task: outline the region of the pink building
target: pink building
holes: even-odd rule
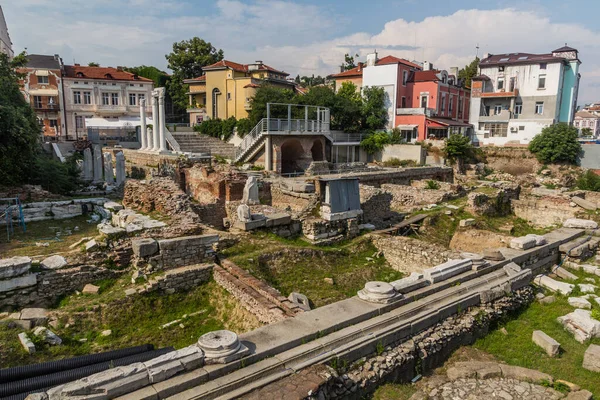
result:
[[[578,129],[580,136],[588,136],[583,133],[583,129],[589,129],[592,136],[596,138],[600,137],[600,116],[595,113],[588,111],[583,110],[576,113],[574,121],[574,126]]]

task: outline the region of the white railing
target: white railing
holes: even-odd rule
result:
[[[331,136],[333,143],[359,143],[369,134],[361,133],[352,133],[332,132]]]

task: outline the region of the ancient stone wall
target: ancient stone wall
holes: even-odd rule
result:
[[[214,265],[212,264],[202,264],[182,267],[170,270],[163,275],[156,276],[149,281],[142,291],[143,292],[161,291],[169,294],[177,292],[183,292],[191,290],[210,280]]]
[[[531,152],[527,148],[519,147],[497,147],[488,146],[484,147],[481,147],[486,159],[486,163],[489,168],[514,175],[520,175],[530,173],[536,173],[542,166]]]
[[[314,242],[321,244],[327,244],[356,237],[359,233],[359,220],[356,218],[334,221],[330,221],[314,218],[310,218],[303,221],[302,227],[302,231],[305,237]]]
[[[562,197],[548,196],[539,198],[531,196],[517,200],[512,200],[512,210],[516,216],[527,221],[535,226],[542,227],[551,226],[555,224],[559,224],[576,215],[577,209],[570,206],[570,200]]]
[[[400,236],[386,236],[372,235],[372,241],[379,251],[381,251],[391,267],[399,271],[410,273],[413,272],[420,272],[427,268],[443,263],[447,261],[451,252],[441,246],[436,245],[419,240]]]
[[[371,187],[373,186],[359,185],[360,193],[361,209],[363,210],[362,223],[369,223],[374,225],[378,229],[386,228],[402,220],[402,215],[396,212],[391,210],[394,199],[394,196],[387,190]]]
[[[289,209],[296,212],[300,212],[307,206],[310,204],[311,200],[316,195],[307,193],[296,193],[289,191],[283,189],[277,185],[271,185],[270,191],[271,193],[271,204],[275,207],[281,209]]]
[[[385,184],[410,185],[412,180],[434,180],[451,183],[454,181],[454,173],[452,168],[442,167],[419,167],[417,168],[395,169],[387,169],[375,172],[367,172],[357,173],[349,175],[358,177],[361,184],[378,187]]]
[[[101,206],[109,200],[102,198],[90,198],[88,199],[80,199],[60,201],[26,203],[22,205],[23,216],[26,223],[37,221],[67,219],[93,212],[94,206]],[[13,218],[16,221],[19,216],[17,209],[14,209]],[[6,225],[6,219],[0,218],[0,225]]]

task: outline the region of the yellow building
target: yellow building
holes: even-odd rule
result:
[[[191,125],[195,125],[206,119],[226,119],[232,117],[239,119],[248,117],[248,112],[251,108],[250,101],[254,96],[257,88],[266,83],[278,87],[294,90],[296,86],[294,82],[286,80],[289,74],[275,69],[259,61],[252,64],[240,64],[225,60],[223,60],[203,68],[205,75],[184,81],[189,87],[190,106],[188,110]]]

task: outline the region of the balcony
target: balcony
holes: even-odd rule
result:
[[[508,122],[512,117],[512,113],[508,110],[502,110],[499,114],[495,114],[489,115],[480,115],[479,121],[482,122]]]
[[[206,108],[202,105],[198,105],[195,107],[191,106],[187,108],[187,113],[197,113],[206,114]]]
[[[98,105],[94,107],[95,111],[99,114],[123,114],[127,113],[127,107],[123,105]]]
[[[56,112],[60,110],[60,108],[58,104],[45,104],[41,103],[43,104],[34,104],[33,107],[35,111],[44,112]]]
[[[482,98],[509,98],[518,97],[519,95],[519,90],[517,89],[512,90],[514,91],[508,91],[486,92],[482,92],[481,95]]]
[[[424,115],[428,117],[434,116],[436,111],[435,109],[427,108],[397,108],[396,115]]]

